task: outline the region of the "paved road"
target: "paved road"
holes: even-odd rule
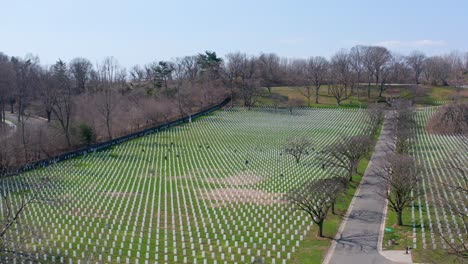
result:
[[[342,232],[338,234],[330,249],[329,255],[325,259],[324,263],[337,264],[348,263],[352,264],[381,263],[394,263],[379,254],[379,236],[381,228],[381,224],[384,220],[383,216],[386,205],[386,201],[375,193],[378,189],[377,183],[380,181],[373,173],[379,169],[385,160],[389,150],[388,145],[392,138],[391,122],[389,117],[390,113],[387,113],[382,131],[377,143],[370,163],[362,180],[361,185],[353,201],[354,205],[351,210],[348,217],[342,222]]]
[[[6,135],[5,137],[0,137],[0,140],[5,139],[6,139],[12,136],[18,128],[19,126],[18,121],[18,117],[16,113],[14,114],[9,113],[11,112],[6,112],[6,120],[9,121],[9,126],[10,124],[11,128],[5,130],[7,134]],[[25,123],[28,125],[37,125],[37,126],[45,124],[47,121],[47,119],[35,116],[27,116],[25,119]],[[4,131],[0,131],[1,134]]]

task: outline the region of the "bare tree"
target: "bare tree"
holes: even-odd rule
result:
[[[330,73],[330,80],[328,85],[329,85],[328,89],[331,94],[335,99],[337,103],[338,106],[342,104],[340,103],[347,98],[346,95],[346,87],[343,85],[338,83],[335,76],[336,76],[336,73],[332,71]]]
[[[368,47],[362,45],[358,45],[353,47],[352,47],[349,54],[349,62],[352,68],[356,75],[356,82],[358,83],[361,81],[362,75],[365,71],[364,58],[366,51]]]
[[[120,67],[118,62],[115,58],[111,57],[106,57],[100,66],[99,64],[97,68],[98,69],[97,73],[100,81],[99,92],[97,103],[97,107],[102,117],[103,117],[109,139],[113,138],[112,132],[113,130],[112,128],[115,111],[118,102],[117,97],[115,90],[121,83],[125,78],[125,70]]]
[[[410,101],[401,99],[394,102],[392,106],[394,107],[393,115],[392,116],[395,136],[390,149],[394,149],[394,153],[403,154],[409,153],[414,140],[415,134],[415,130],[417,126],[415,119],[415,113]]]
[[[368,154],[373,144],[373,141],[371,137],[363,135],[356,135],[358,136],[345,137],[339,140],[335,143],[329,146],[322,151],[319,157],[324,167],[326,166],[330,166],[338,169],[342,169],[346,170],[349,181],[352,181],[353,174],[357,173],[358,165],[360,160]]]
[[[409,56],[406,57],[406,61],[412,70],[413,71],[415,84],[420,84],[420,78],[422,73],[423,73],[425,62],[426,57],[425,54],[419,51],[412,51]]]
[[[436,85],[444,85],[444,86],[448,85],[448,79],[450,76],[451,70],[451,66],[449,62],[444,58],[440,56],[433,56],[435,57],[430,57],[425,60],[424,67],[424,72],[426,80],[431,84]]]
[[[73,105],[72,95],[73,95],[72,89],[73,89],[70,81],[68,69],[66,65],[63,61],[59,60],[53,67],[52,84],[54,88],[54,95],[52,101],[51,109],[56,117],[63,132],[65,136],[68,147],[72,147],[71,136],[71,129]]]
[[[92,64],[88,59],[84,58],[75,58],[70,61],[69,66],[69,71],[74,82],[76,93],[82,93],[86,91],[92,69]]]
[[[49,177],[43,177],[27,184],[19,185],[20,190],[16,191],[10,189],[13,185],[6,182],[14,180],[10,177],[2,177],[0,193],[1,200],[0,213],[0,254],[2,261],[6,258],[15,259],[19,259],[24,261],[33,259],[35,252],[30,248],[28,248],[25,241],[41,236],[36,227],[30,224],[21,223],[22,216],[29,205],[35,203],[46,203],[50,205],[59,205],[64,203],[49,195],[51,189],[55,188],[55,184],[53,179]]]
[[[429,132],[434,133],[445,134],[468,135],[468,103],[454,103],[446,105],[438,109],[438,110],[431,118],[428,123],[427,128]]]
[[[227,70],[230,71],[233,77],[234,86],[238,88],[240,92],[241,96],[243,100],[244,106],[249,108],[253,106],[257,101],[260,94],[259,88],[260,86],[260,80],[257,74],[257,63],[255,57],[247,57],[247,55],[242,53],[232,53],[227,55]]]
[[[348,94],[348,88],[351,83],[351,66],[349,57],[349,53],[345,50],[340,50],[332,56],[331,60],[331,64],[332,78],[334,79],[330,81],[344,88],[344,94],[340,94],[340,99],[337,98],[336,93],[336,88],[334,95],[337,101],[341,101],[341,98],[347,98]],[[337,103],[340,104],[340,102]]]
[[[312,145],[311,141],[306,138],[302,137],[303,138],[293,138],[289,139],[285,145],[285,152],[295,158],[296,163],[299,163],[302,156],[306,155],[310,152],[308,152],[312,146]]]
[[[329,210],[336,200],[336,196],[344,189],[342,179],[334,177],[332,178],[313,180],[308,182],[297,188],[291,189],[286,195],[286,199],[292,207],[293,209],[305,211],[311,218],[314,223],[318,225],[318,236],[323,238],[323,225]]]
[[[386,160],[388,161],[384,166],[383,164],[380,171],[376,172],[376,176],[381,179],[381,183],[377,192],[377,194],[387,200],[391,209],[397,214],[397,224],[401,226],[403,223],[403,211],[412,205],[413,201],[417,198],[418,193],[417,189],[421,178],[419,169],[415,164],[413,158],[408,155],[397,154],[393,154]]]
[[[319,57],[312,57],[307,61],[308,63],[307,67],[308,71],[307,71],[309,76],[313,83],[315,88],[315,103],[318,104],[319,92],[320,87],[324,84],[328,71],[328,61],[323,57],[317,56]],[[309,105],[310,103],[310,98],[309,100]]]
[[[376,134],[380,124],[383,122],[385,111],[384,106],[377,103],[372,103],[370,104],[369,104],[366,110],[366,111],[368,118],[367,122],[369,130],[371,135],[375,135]]]
[[[11,88],[14,82],[14,71],[11,63],[9,57],[0,52],[0,123],[5,123],[5,117],[6,105],[10,97],[13,97]]]
[[[261,54],[258,58],[259,77],[261,78],[261,84],[267,88],[271,95],[271,87],[278,84],[280,81],[281,76],[280,59],[277,55],[273,53],[267,54]]]

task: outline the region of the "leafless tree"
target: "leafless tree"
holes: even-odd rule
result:
[[[64,202],[50,195],[50,191],[55,188],[55,178],[47,177],[43,177],[22,184],[16,185],[19,190],[12,190],[12,184],[6,182],[15,180],[10,177],[2,177],[0,180],[1,184],[0,195],[1,199],[0,214],[0,255],[2,260],[8,259],[18,259],[25,261],[33,259],[36,252],[26,246],[26,242],[32,238],[36,238],[41,235],[36,228],[37,227],[30,224],[22,223],[22,215],[32,203],[39,203],[48,204],[53,206],[60,205],[64,205]]]
[[[403,211],[412,205],[413,201],[417,198],[418,193],[417,189],[421,178],[419,169],[415,164],[413,158],[405,154],[392,154],[387,160],[388,162],[384,164],[380,170],[375,175],[381,179],[381,183],[377,192],[377,194],[387,200],[390,208],[397,214],[397,224],[401,226],[403,223]]]
[[[0,52],[0,123],[5,123],[5,117],[6,105],[9,99],[9,98],[13,97],[12,90],[11,88],[14,82],[14,71],[11,63],[9,57]]]
[[[428,131],[432,133],[447,134],[455,134],[468,136],[468,103],[461,102],[459,103],[452,103],[439,108],[437,112],[432,116],[428,123],[427,127]]]
[[[346,96],[346,92],[347,90],[345,86],[337,82],[336,75],[336,73],[332,71],[330,73],[330,80],[328,85],[329,93],[334,97],[336,101],[338,106],[342,104],[340,103],[347,98]]]
[[[451,65],[447,60],[440,56],[434,56],[426,59],[424,65],[424,74],[427,81],[431,84],[435,85],[439,84],[444,86],[448,85],[448,80],[450,76],[451,70]]]
[[[232,53],[227,55],[227,70],[231,72],[232,76],[236,76],[233,79],[235,88],[236,87],[239,89],[244,105],[250,109],[257,101],[260,94],[259,88],[260,86],[260,80],[258,76],[256,57],[249,57],[245,54],[241,53]]]
[[[311,57],[307,62],[307,70],[308,74],[314,85],[315,89],[315,103],[318,104],[319,92],[321,85],[323,85],[326,79],[329,67],[329,64],[327,60],[323,57],[318,56],[316,57]],[[310,98],[309,100],[309,105],[310,103]]]
[[[362,74],[364,73],[366,69],[364,63],[364,58],[366,51],[367,53],[368,46],[358,45],[356,46],[352,47],[349,54],[349,62],[352,67],[352,68],[356,75],[356,82],[358,83],[360,82],[362,78]]]
[[[383,47],[375,46],[368,46],[365,48],[363,48],[363,60],[367,75],[368,87],[368,96],[370,99],[370,88],[374,77],[376,86],[381,80],[382,70],[384,66],[392,57],[390,52],[387,48]]]
[[[311,74],[310,74],[307,60],[303,59],[295,59],[291,61],[291,62],[288,68],[289,82],[291,85],[296,86],[296,88],[301,95],[305,97],[307,101],[307,105],[310,106],[313,93]]]
[[[97,102],[97,107],[99,110],[99,112],[103,118],[108,134],[108,138],[111,139],[113,138],[112,131],[112,127],[114,119],[115,111],[117,107],[118,103],[117,92],[116,94],[115,89],[120,87],[125,79],[125,70],[121,68],[118,62],[115,58],[111,57],[107,57],[101,64],[97,66],[98,71],[97,72],[99,78],[100,84],[98,91]]]
[[[298,163],[299,163],[302,156],[307,155],[311,149],[312,148],[312,144],[310,140],[306,138],[302,137],[300,138],[292,138],[287,141],[284,148],[286,153],[294,157],[297,164]]]
[[[322,163],[322,167],[329,166],[339,169],[342,169],[346,170],[349,181],[352,181],[352,176],[357,172],[359,161],[368,154],[370,150],[373,145],[373,140],[371,137],[364,135],[359,135],[355,136],[347,137],[342,138],[333,144],[324,149],[320,154],[319,159]]]
[[[258,58],[259,77],[260,77],[262,85],[267,88],[271,95],[271,87],[275,85],[279,84],[281,76],[280,59],[277,55],[273,53],[267,54],[261,54]]]
[[[323,238],[323,225],[329,211],[336,199],[336,197],[344,187],[342,179],[335,177],[331,178],[321,179],[310,181],[297,188],[291,189],[286,195],[286,199],[292,207],[293,209],[305,211],[311,218],[314,223],[318,225],[318,236]]]
[[[349,57],[349,53],[345,50],[340,50],[332,56],[330,64],[332,75],[333,80],[330,82],[337,84],[344,89],[343,95],[341,92],[337,93],[338,89],[334,89],[334,95],[337,101],[341,101],[341,98],[347,98],[348,94],[348,89],[351,83],[351,66]],[[340,96],[337,97],[338,93]],[[333,93],[331,89],[330,92]],[[340,104],[340,102],[337,103]]]
[[[380,104],[376,103],[372,103],[370,104],[369,104],[366,110],[366,111],[368,118],[367,122],[369,130],[371,135],[375,135],[376,134],[380,124],[382,123],[384,118],[385,112],[384,106]]]
[[[426,55],[423,53],[419,51],[412,51],[409,56],[406,57],[406,61],[412,70],[413,71],[415,84],[420,84],[420,79],[421,75],[423,72],[425,63]]]
[[[88,59],[84,58],[75,58],[70,61],[69,66],[69,71],[74,82],[75,89],[76,93],[82,93],[86,91],[92,69],[93,68],[92,64]]]
[[[409,153],[410,148],[413,143],[415,135],[415,129],[417,128],[417,124],[415,120],[415,113],[410,101],[401,99],[394,102],[392,106],[395,109],[391,118],[393,119],[392,123],[394,127],[394,131],[395,135],[392,144],[389,148],[394,150],[395,153],[400,154],[404,154]]]
[[[51,110],[56,117],[63,132],[65,136],[68,148],[72,146],[71,131],[73,104],[72,95],[73,97],[73,90],[72,85],[70,81],[69,73],[68,69],[66,65],[63,61],[59,60],[53,67],[52,71],[53,71],[52,81],[51,85],[53,85],[54,93],[52,100]]]
[[[132,79],[133,82],[137,82],[138,83],[142,82],[145,78],[145,70],[139,65],[135,65],[131,68],[130,73],[130,75]]]

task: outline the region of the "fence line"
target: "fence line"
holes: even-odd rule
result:
[[[213,112],[223,107],[229,103],[231,99],[227,98],[219,104],[202,111],[196,113],[192,115],[189,115],[173,121],[136,132],[104,142],[93,144],[83,148],[65,153],[46,159],[41,160],[25,165],[13,172],[0,174],[1,177],[12,176],[34,169],[48,166],[66,160],[98,151],[109,148],[109,147],[120,144],[127,141],[161,131],[180,124],[189,122],[193,119],[200,117]]]

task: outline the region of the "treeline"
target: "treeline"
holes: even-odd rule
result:
[[[253,56],[242,53],[231,53],[222,58],[213,51],[174,59],[170,61],[157,61],[144,65],[137,65],[128,70],[122,67],[115,58],[109,57],[94,65],[88,59],[76,58],[67,63],[59,59],[53,66],[41,65],[38,57],[28,56],[24,58],[10,57],[0,52],[0,106],[1,142],[7,147],[0,149],[0,169],[4,170],[16,164],[20,164],[46,157],[87,144],[110,139],[193,112],[217,103],[227,95],[247,107],[255,105],[261,96],[269,93],[274,86],[297,86],[310,105],[312,100],[319,104],[318,92],[323,85],[327,86],[328,93],[334,97],[338,104],[356,92],[356,88],[365,88],[370,98],[371,85],[378,85],[381,96],[388,83],[421,83],[458,86],[464,84],[468,71],[468,53],[452,53],[448,55],[428,57],[418,50],[406,56],[395,54],[383,47],[373,46],[356,46],[348,50],[340,50],[329,59],[319,56],[306,59],[286,59],[272,53]],[[11,132],[5,124],[7,112],[16,114],[16,130]]]

